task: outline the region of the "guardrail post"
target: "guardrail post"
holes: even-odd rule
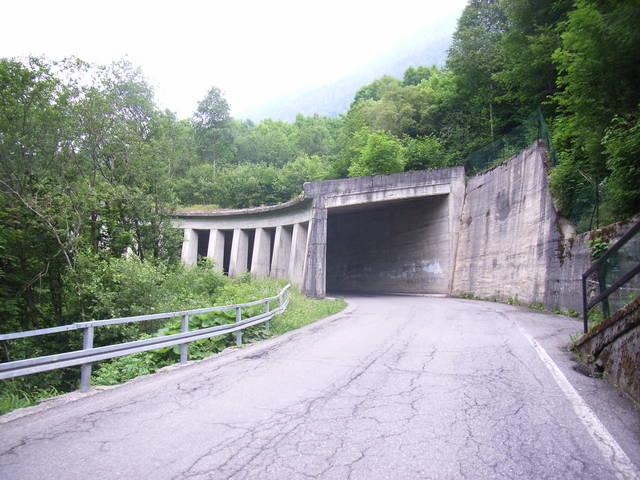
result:
[[[238,330],[235,335],[236,335],[236,345],[241,347],[242,343],[242,330]],[[236,323],[238,323],[242,320],[241,307],[236,307]]]
[[[270,304],[269,300],[267,300],[264,305],[264,313],[269,313],[270,309]],[[266,322],[266,330],[269,331],[270,327],[270,320],[269,318]]]
[[[180,344],[180,363],[183,364],[188,361],[188,343],[183,343],[185,344]],[[181,323],[181,332],[189,332],[189,315],[185,314],[182,318]]]
[[[85,392],[89,391],[90,387],[91,376],[92,368],[92,363],[86,364],[81,364],[80,392]],[[83,329],[83,350],[85,350],[93,348],[94,332],[94,326],[88,326]]]

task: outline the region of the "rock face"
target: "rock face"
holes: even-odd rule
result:
[[[640,294],[635,300],[617,312],[611,317],[583,336],[577,344],[575,349],[582,363],[594,374],[601,374],[610,382],[628,394],[635,402],[640,402]]]
[[[468,179],[464,204],[461,217],[452,293],[457,295],[470,294],[478,297],[520,301],[526,303],[549,303],[547,286],[558,250],[560,234],[557,224],[557,217],[548,188],[545,149],[536,144],[504,164],[484,173]]]

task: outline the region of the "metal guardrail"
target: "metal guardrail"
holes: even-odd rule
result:
[[[602,303],[602,309],[605,319],[610,316],[609,296],[631,280],[634,276],[640,273],[640,263],[638,263],[621,276],[614,282],[608,286],[606,280],[606,269],[608,260],[635,236],[640,232],[640,220],[620,238],[615,244],[608,248],[606,252],[593,263],[590,268],[583,273],[582,278],[582,284],[584,333],[588,333],[588,319],[589,311],[595,306]],[[595,273],[597,277],[598,294],[589,301],[587,291],[587,280]]]
[[[180,363],[186,363],[188,359],[188,345],[192,342],[235,332],[237,345],[242,345],[242,331],[249,327],[263,323],[268,327],[271,319],[285,310],[288,304],[290,285],[286,285],[278,295],[242,304],[213,307],[173,312],[82,322],[55,327],[0,335],[0,341],[4,341],[76,330],[83,330],[83,349],[74,351],[8,362],[0,363],[0,380],[8,379],[68,367],[81,365],[80,391],[85,392],[89,390],[92,364],[96,362],[132,354],[179,345],[180,349]],[[95,327],[181,317],[181,333],[98,347],[93,347],[94,331]],[[189,316],[215,312],[224,312],[235,309],[236,323],[193,330],[189,331]],[[264,312],[242,320],[242,309],[262,305]],[[271,303],[278,301],[278,307],[271,309]]]

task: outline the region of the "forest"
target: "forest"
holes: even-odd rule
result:
[[[298,115],[294,123],[266,120],[256,123],[230,117],[230,105],[215,85],[198,104],[191,118],[183,119],[158,107],[142,71],[123,59],[108,65],[91,65],[77,58],[57,60],[38,57],[0,60],[0,333],[58,325],[82,320],[198,306],[228,299],[230,290],[251,297],[250,287],[212,274],[205,264],[190,271],[179,265],[181,237],[168,221],[174,209],[202,205],[214,207],[247,207],[286,201],[300,194],[304,181],[464,165],[487,145],[499,145],[533,116],[544,119],[554,160],[549,175],[556,208],[582,231],[634,215],[640,211],[640,89],[636,88],[640,72],[640,3],[636,0],[471,0],[461,14],[444,67],[417,65],[406,70],[402,78],[384,76],[359,89],[348,111],[336,118]],[[78,340],[53,338],[49,344],[30,343],[0,350],[0,361],[66,349]],[[70,389],[75,377],[51,374],[47,379],[26,379],[10,388],[33,395],[51,384],[62,390]],[[113,338],[125,339],[146,332],[111,331]]]

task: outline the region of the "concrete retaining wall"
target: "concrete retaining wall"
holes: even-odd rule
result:
[[[640,218],[638,216],[625,221],[619,222],[608,226],[578,235],[574,235],[570,230],[566,232],[559,244],[559,254],[549,272],[547,284],[549,303],[563,310],[573,310],[582,314],[582,275],[592,264],[590,241],[594,239],[602,239],[612,244],[622,237]],[[615,264],[616,270],[610,273],[610,279],[621,271],[625,272],[640,261],[640,236],[636,236],[618,252]],[[614,305],[628,302],[628,289],[640,289],[640,278],[635,277],[623,290],[615,293],[611,300]],[[621,295],[626,298],[617,298]]]
[[[488,172],[468,179],[457,247],[452,293],[456,295],[470,294],[478,297],[502,300],[516,299],[525,303],[543,303],[548,306],[552,302],[547,293],[547,280],[559,248],[561,236],[557,224],[557,217],[548,188],[545,151],[540,145],[535,145],[506,163]]]

